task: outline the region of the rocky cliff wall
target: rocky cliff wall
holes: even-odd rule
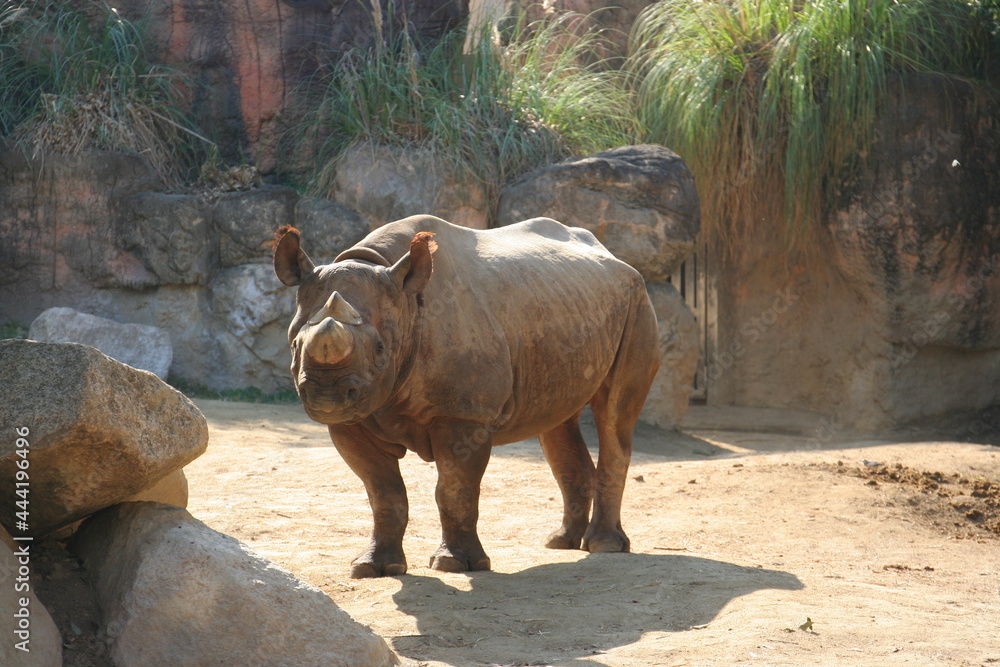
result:
[[[997,107],[967,87],[937,79],[911,77],[893,86],[891,110],[883,116],[871,155],[860,175],[841,185],[839,198],[812,243],[796,258],[775,254],[782,240],[743,249],[731,260],[717,263],[720,341],[709,367],[709,403],[805,409],[822,413],[844,428],[876,429],[956,411],[975,410],[1000,402],[1000,320],[1000,152]]]
[[[16,151],[0,152],[0,285],[0,320],[28,324],[47,307],[66,306],[114,320],[162,327],[169,333],[175,352],[171,373],[181,379],[219,389],[257,387],[267,392],[289,387],[286,328],[293,310],[293,294],[274,279],[269,256],[273,231],[283,224],[296,225],[311,237],[316,258],[330,259],[371,231],[368,219],[334,202],[302,197],[290,188],[273,186],[215,196],[164,193],[145,159],[132,155],[91,151],[77,156],[53,155],[31,161]]]

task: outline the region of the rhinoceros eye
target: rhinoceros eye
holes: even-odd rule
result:
[[[379,341],[376,346],[376,354],[381,356],[384,352],[385,348],[384,349],[384,344],[380,341]]]

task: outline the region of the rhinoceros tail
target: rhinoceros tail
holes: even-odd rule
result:
[[[272,243],[271,252],[272,259],[273,258],[279,242],[287,233],[292,233],[301,239],[301,232],[296,228],[291,225],[286,224],[281,226],[275,233]]]

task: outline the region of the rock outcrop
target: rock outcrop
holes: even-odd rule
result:
[[[662,146],[641,145],[612,149],[585,158],[569,160],[531,172],[502,193],[498,215],[499,225],[506,225],[534,217],[550,217],[566,224],[588,229],[617,257],[637,269],[647,281],[665,281],[691,253],[700,225],[699,199],[692,175],[679,156]]]
[[[10,528],[16,525],[15,472],[25,466],[19,462],[26,459],[31,483],[29,528],[18,532],[41,536],[146,489],[200,455],[207,445],[208,431],[204,417],[188,399],[150,373],[130,368],[85,345],[8,340],[0,342],[0,424],[12,432],[14,428],[27,429],[28,448],[18,448],[12,438],[0,442],[0,523]]]
[[[269,186],[208,196],[166,193],[143,159],[133,156],[88,151],[77,156],[51,155],[33,161],[14,149],[0,152],[0,262],[11,269],[0,273],[0,311],[6,320],[28,324],[47,308],[65,306],[122,323],[156,326],[168,332],[174,351],[171,373],[181,380],[218,389],[255,387],[268,392],[291,387],[285,330],[294,310],[294,296],[274,281],[269,259],[273,231],[285,223],[301,228],[315,244],[316,259],[330,259],[365,236],[373,226],[367,218],[335,202],[301,196],[289,187]]]
[[[900,346],[917,339],[919,345],[935,345],[955,349],[979,350],[1000,348],[1000,320],[992,315],[1000,299],[1000,174],[1000,140],[989,135],[989,130],[1000,131],[995,115],[986,123],[975,114],[967,85],[914,75],[895,87],[892,93],[907,100],[898,105],[899,113],[883,124],[870,168],[841,188],[841,200],[829,219],[836,266],[855,291],[871,302],[872,308],[887,319],[889,341]],[[920,106],[906,103],[915,98],[922,100]],[[949,117],[950,125],[938,121]]]
[[[658,323],[661,364],[648,394],[641,416],[642,421],[667,429],[676,429],[687,411],[700,355],[699,329],[693,313],[676,289],[669,283],[647,283],[647,292],[653,305]]]
[[[720,339],[709,369],[709,403],[809,410],[826,416],[834,433],[851,429],[874,431],[954,413],[980,410],[1000,402],[1000,319],[996,315],[1000,297],[1000,132],[996,102],[976,94],[964,84],[940,78],[912,75],[889,86],[887,108],[861,170],[847,182],[839,183],[839,196],[826,213],[824,223],[796,256],[775,253],[780,241],[750,243],[716,264]]]
[[[124,226],[117,225],[123,201],[135,193],[161,190],[163,185],[147,161],[137,155],[106,152],[92,152],[76,155],[50,155],[35,161],[15,148],[0,149],[0,208],[3,212],[3,223],[0,227],[0,263],[10,269],[0,273],[0,285],[14,292],[6,298],[31,299],[35,292],[62,288],[71,299],[82,289],[119,287],[142,289],[151,286],[148,269],[139,257],[129,251],[120,240]],[[29,321],[45,307],[62,305],[66,303],[52,303],[36,310]],[[11,317],[18,317],[20,313],[0,307]]]
[[[340,162],[330,197],[365,215],[377,226],[416,214],[432,214],[459,225],[476,229],[487,229],[487,203],[483,190],[468,174],[461,171],[428,148],[405,151],[384,146],[377,147],[363,144],[352,149]]]
[[[49,612],[38,599],[31,588],[30,569],[32,542],[14,542],[4,528],[0,525],[0,591],[0,632],[4,638],[0,645],[0,663],[6,667],[60,667],[63,663],[63,643],[61,635]]]
[[[67,308],[56,307],[45,310],[32,322],[28,335],[29,339],[41,342],[73,342],[92,346],[111,358],[138,369],[148,371],[165,380],[168,374],[173,356],[173,351],[169,335],[166,331],[158,327],[136,324],[123,324]]]
[[[116,665],[127,667],[146,665],[273,665],[320,665],[351,667],[379,667],[398,663],[382,638],[349,617],[328,596],[260,556],[234,538],[216,532],[181,509],[157,503],[125,503],[106,510],[88,520],[76,535],[73,546],[90,574],[103,616],[103,629]]]

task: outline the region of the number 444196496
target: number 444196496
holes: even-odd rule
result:
[[[18,529],[24,532],[28,530],[30,482],[28,469],[30,464],[28,458],[30,444],[27,438],[29,434],[29,427],[19,427],[15,429],[17,436],[16,442],[17,468],[15,475],[15,482],[17,499],[15,503],[18,510],[15,514],[17,520],[16,525]]]

